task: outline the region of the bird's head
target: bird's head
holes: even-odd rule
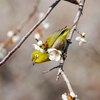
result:
[[[48,61],[50,61],[49,58],[48,53],[46,52],[42,53],[40,50],[36,50],[32,52],[31,57],[32,62],[33,60],[33,65],[36,63],[40,63]]]

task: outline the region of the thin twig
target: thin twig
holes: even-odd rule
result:
[[[24,42],[31,34],[39,25],[43,22],[53,9],[61,0],[56,0],[49,8],[42,18],[33,26],[30,30],[21,40],[14,48],[10,51],[0,63],[0,66],[5,63],[12,54],[21,46]]]
[[[68,87],[69,91],[74,93],[73,89],[72,88],[71,84],[69,80],[65,74],[61,69],[60,72],[61,70],[61,74]]]

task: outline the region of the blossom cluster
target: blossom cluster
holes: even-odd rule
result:
[[[8,31],[7,36],[12,39],[11,40],[10,42],[12,43],[16,43],[19,39],[20,41],[20,33],[14,34],[14,31]]]
[[[40,40],[36,43],[38,44],[32,44],[34,48],[34,49],[39,50],[43,53],[46,52],[48,52],[49,56],[49,59],[52,60],[58,61],[62,58],[61,57],[62,52],[61,51],[56,49],[57,48],[49,48],[47,41],[44,42],[44,43]],[[43,48],[44,45],[45,48]]]
[[[76,37],[76,41],[80,42],[79,43],[79,47],[80,46],[85,43],[86,43],[85,35],[87,34],[83,33],[85,32],[81,33],[81,37]]]
[[[67,93],[62,94],[62,99],[65,100],[80,100],[76,98],[78,97],[77,96],[74,92],[70,92],[70,94],[65,94]]]

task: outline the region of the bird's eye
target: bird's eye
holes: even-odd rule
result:
[[[38,54],[36,54],[35,56],[37,59],[38,55]]]

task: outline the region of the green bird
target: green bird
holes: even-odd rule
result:
[[[40,45],[33,44],[33,46],[38,50],[33,51],[31,55],[31,59],[34,63],[32,64],[36,63],[40,63],[49,61],[54,60],[59,61],[61,57],[62,53],[64,50],[66,46],[67,40],[66,42],[66,37],[67,37],[70,31],[73,27],[73,26],[77,25],[75,24],[69,28],[65,28],[61,30],[55,32],[48,37],[44,42],[40,43]],[[38,42],[40,42],[39,40]]]

